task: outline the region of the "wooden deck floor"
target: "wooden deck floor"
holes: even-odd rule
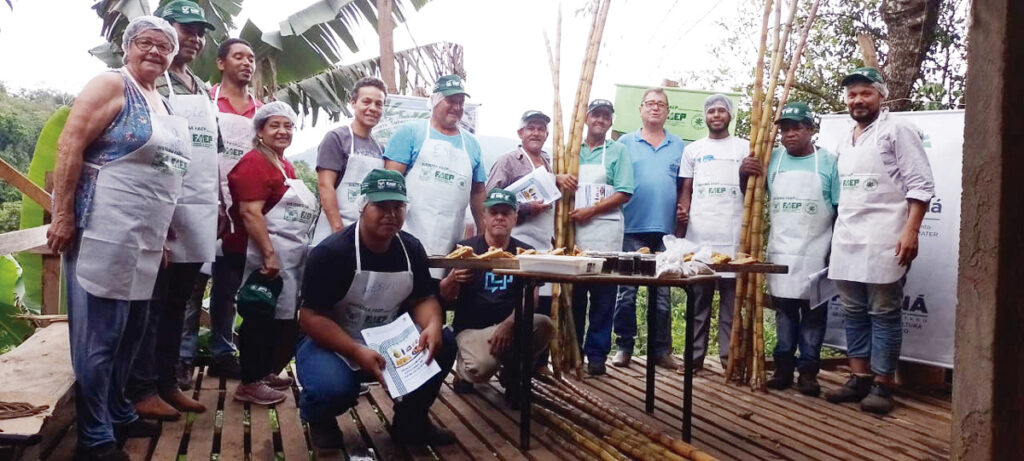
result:
[[[196,376],[199,389],[195,394],[211,411],[164,424],[160,438],[131,440],[127,447],[134,460],[333,460],[462,459],[485,460],[575,460],[577,455],[552,442],[541,423],[533,424],[534,448],[525,453],[518,450],[518,413],[506,409],[497,382],[478,387],[475,395],[456,395],[448,382],[431,411],[434,422],[455,432],[459,443],[448,447],[399,447],[391,443],[386,430],[392,415],[392,402],[378,385],[351,411],[338,418],[347,442],[343,452],[313,453],[295,407],[296,390],[285,402],[273,408],[243,405],[230,398],[238,382],[205,377],[199,369]],[[860,412],[852,405],[834,406],[821,399],[804,397],[793,390],[763,394],[723,383],[722,371],[708,360],[709,369],[694,377],[694,445],[721,459],[782,459],[805,460],[883,459],[916,460],[949,458],[950,408],[949,399],[905,394],[897,395],[897,407],[891,415],[879,417]],[[682,375],[660,370],[657,379],[657,407],[653,416],[643,413],[643,359],[624,370],[609,366],[608,376],[583,379],[583,384],[610,404],[678,436],[681,423]],[[73,426],[48,458],[52,460],[71,459],[75,439]],[[822,382],[825,388],[840,387],[843,377],[833,372],[822,372]]]

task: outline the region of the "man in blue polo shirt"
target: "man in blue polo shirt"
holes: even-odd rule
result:
[[[669,111],[668,96],[660,87],[645,90],[639,109],[643,128],[618,138],[618,142],[625,146],[631,160],[634,176],[644,180],[636,181],[632,199],[623,206],[625,222],[622,251],[635,251],[645,246],[653,251],[664,250],[662,237],[675,231],[676,218],[675,213],[678,194],[678,175],[684,144],[680,138],[667,132],[664,127]],[[637,286],[618,286],[614,317],[614,329],[618,351],[612,362],[613,366],[624,367],[629,365],[634,346],[637,327],[636,306]],[[670,288],[665,287],[656,289],[655,318],[655,330],[653,334],[653,350],[649,352],[657,365],[674,370],[680,366],[671,355],[671,309]]]

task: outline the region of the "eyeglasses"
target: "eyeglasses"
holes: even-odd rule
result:
[[[143,38],[134,40],[132,42],[141,52],[150,52],[155,46],[158,53],[164,56],[166,56],[173,52],[173,46],[167,43],[158,43],[148,39]]]
[[[642,105],[646,108],[651,109],[658,108],[665,109],[669,106],[665,102],[651,100],[645,101]]]

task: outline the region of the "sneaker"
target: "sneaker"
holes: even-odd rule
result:
[[[890,412],[894,405],[891,389],[886,385],[875,383],[870,390],[869,394],[860,401],[860,408],[862,411],[879,414],[886,414]]]
[[[418,427],[409,427],[409,425],[392,425],[389,431],[392,438],[396,443],[404,445],[420,445],[443,446],[452,444],[455,440],[454,434],[449,430],[437,426],[427,420],[425,426],[421,425]]]
[[[682,364],[673,356],[670,354],[663,354],[655,359],[655,365],[658,367],[664,368],[672,371],[676,371],[682,368]]]
[[[239,384],[233,396],[234,400],[244,402],[261,405],[271,405],[279,403],[286,399],[286,394],[280,391],[271,388],[261,381],[247,384]]]
[[[193,376],[194,366],[190,363],[182,361],[177,366],[175,375],[177,384],[180,390],[185,391],[191,390],[193,387]]]
[[[370,392],[370,386],[366,383],[360,383],[360,386],[358,395],[361,396],[368,395]]]
[[[806,370],[800,372],[796,386],[797,390],[802,394],[814,397],[817,397],[820,393],[820,386],[817,379],[818,370]]]
[[[606,374],[606,366],[603,361],[599,362],[595,361],[588,361],[587,366],[587,373],[591,376],[598,376]]]
[[[474,386],[472,382],[468,381],[456,376],[453,381],[453,391],[457,394],[468,394],[474,392]]]
[[[853,374],[843,387],[827,391],[825,395],[826,400],[832,403],[837,403],[858,402],[865,398],[871,390],[873,379],[873,375],[860,376]]]
[[[161,428],[160,424],[155,422],[146,420],[140,417],[130,423],[121,425],[114,425],[115,439],[122,443],[127,439],[134,438],[150,438],[159,436],[161,432]]]
[[[271,373],[262,379],[262,382],[271,388],[277,390],[286,390],[290,389],[294,381],[291,377],[285,376],[284,377]]]
[[[321,422],[308,422],[311,440],[314,446],[321,450],[338,450],[344,448],[343,435],[335,419],[329,421]]]
[[[614,356],[612,361],[612,365],[616,367],[628,367],[631,361],[631,353],[623,350],[619,350]]]
[[[138,415],[144,418],[152,419],[162,421],[175,421],[179,419],[181,415],[179,411],[166,402],[157,394],[153,394],[133,404],[134,409]]]
[[[232,355],[222,357],[214,358],[207,370],[207,374],[210,376],[227,378],[228,379],[240,379],[241,375],[240,365],[236,356]]]
[[[87,448],[79,447],[76,451],[75,459],[82,461],[132,461],[127,453],[117,447],[116,443],[105,443],[97,446]]]

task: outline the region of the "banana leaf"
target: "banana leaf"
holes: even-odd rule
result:
[[[21,269],[16,261],[8,255],[0,256],[0,353],[18,345],[33,332],[33,326],[26,321],[14,318],[15,315],[24,313],[20,302],[24,289],[21,283]]]

